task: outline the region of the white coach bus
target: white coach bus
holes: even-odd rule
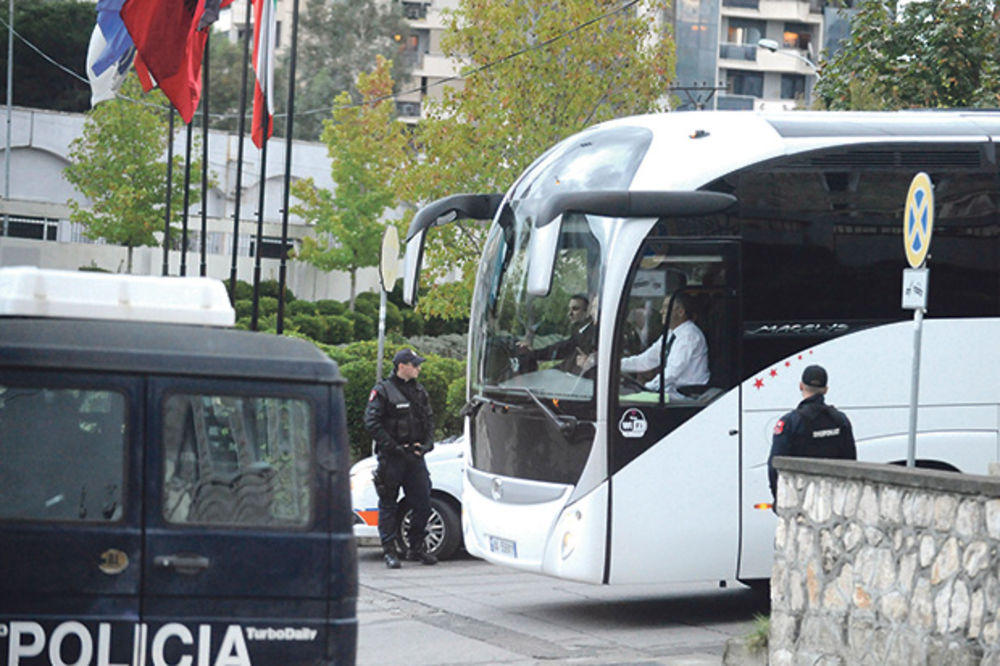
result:
[[[559,143],[535,161],[504,195],[458,195],[433,202],[418,213],[408,235],[406,296],[413,301],[425,233],[432,226],[463,217],[492,220],[479,268],[471,312],[463,528],[468,552],[499,564],[567,579],[606,584],[682,581],[759,582],[771,576],[774,524],[766,465],[774,422],[799,401],[798,384],[804,366],[817,362],[830,371],[829,401],[850,416],[862,460],[899,463],[906,460],[913,345],[912,311],[902,310],[903,212],[912,176],[925,170],[935,185],[936,215],[930,258],[928,319],[924,321],[916,450],[918,465],[982,474],[997,459],[1000,406],[1000,184],[998,165],[999,113],[929,112],[894,113],[676,113],[625,118],[595,126]],[[708,343],[708,382],[649,391],[649,378],[622,372],[620,360],[658,342],[663,333],[659,309],[672,310],[681,291]],[[564,363],[525,352],[525,344],[539,349],[565,338],[566,302],[583,294],[598,330],[596,352],[578,372],[566,372]]]

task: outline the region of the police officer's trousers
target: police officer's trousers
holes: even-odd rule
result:
[[[426,525],[430,512],[430,477],[423,457],[403,450],[387,455],[379,455],[377,475],[380,477],[378,530],[383,548],[391,548],[396,537],[400,519],[399,510],[399,489],[403,489],[404,495],[403,502],[412,512],[406,536],[411,549],[422,549],[426,531]]]

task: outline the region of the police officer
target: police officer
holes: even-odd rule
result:
[[[364,424],[374,438],[378,464],[373,478],[379,498],[378,528],[386,566],[393,569],[401,568],[395,545],[398,525],[399,491],[403,487],[406,502],[412,511],[408,534],[410,547],[405,558],[428,565],[436,564],[437,558],[425,549],[426,524],[430,513],[430,476],[423,456],[433,449],[433,416],[427,392],[416,380],[424,359],[411,349],[403,349],[393,357],[394,370],[392,375],[372,388],[364,416]]]
[[[775,424],[768,466],[770,489],[777,505],[777,473],[772,464],[773,458],[777,456],[790,456],[824,458],[856,459],[856,448],[850,421],[844,414],[832,406],[825,404],[824,396],[827,392],[827,372],[820,365],[809,365],[803,372],[799,386],[803,399],[796,409],[786,414]]]

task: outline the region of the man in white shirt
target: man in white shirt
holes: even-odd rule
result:
[[[693,302],[689,292],[679,291],[673,297],[673,305],[669,315],[669,332],[666,337],[666,357],[664,369],[644,385],[648,391],[659,391],[662,375],[666,394],[673,398],[683,397],[676,390],[678,386],[703,385],[708,383],[710,376],[708,364],[708,349],[704,334],[690,318]],[[664,336],[660,335],[644,352],[621,359],[621,370],[627,372],[643,372],[660,368],[661,348],[664,343]],[[669,295],[664,301],[661,310],[663,321],[667,323],[667,311],[670,301]]]

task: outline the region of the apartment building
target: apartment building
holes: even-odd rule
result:
[[[824,0],[679,0],[675,6],[674,27],[678,55],[676,92],[684,109],[769,110],[811,107],[814,87],[818,79],[817,68],[824,50],[835,48],[839,39],[845,35],[849,21],[845,13]]]

